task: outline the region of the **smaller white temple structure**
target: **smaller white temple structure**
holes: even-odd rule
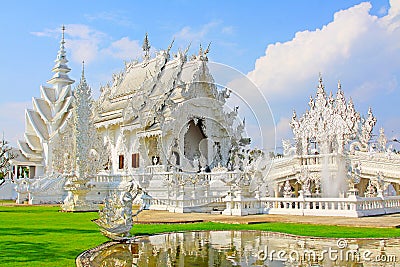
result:
[[[263,198],[261,203],[264,213],[329,216],[347,216],[354,217],[384,214],[399,212],[400,174],[400,155],[395,153],[384,134],[384,130],[380,128],[380,135],[376,141],[372,140],[372,132],[377,120],[374,116],[370,107],[365,117],[356,112],[353,102],[345,98],[339,81],[336,96],[326,94],[321,76],[315,97],[310,97],[308,110],[299,118],[294,110],[291,125],[294,136],[293,140],[283,140],[283,155],[272,159],[271,170],[265,178],[273,187],[272,197]]]

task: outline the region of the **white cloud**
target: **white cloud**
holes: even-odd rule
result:
[[[46,29],[46,30],[39,32],[30,32],[30,34],[31,34],[38,37],[52,37],[59,36],[59,31],[55,30]]]
[[[299,99],[304,99],[302,107],[306,108],[309,94],[314,94],[317,83],[318,72],[322,72],[332,86],[340,79],[347,96],[351,96],[357,103],[365,103],[378,100],[377,106],[384,99],[390,99],[400,96],[397,78],[400,67],[400,1],[391,0],[391,5],[386,16],[380,18],[370,14],[371,4],[366,2],[335,13],[333,21],[317,30],[297,32],[292,40],[268,45],[264,55],[256,60],[254,69],[246,75],[257,84],[272,105],[273,113],[282,116],[290,116],[291,110],[299,104]],[[327,91],[335,91],[336,87],[327,86]],[[283,122],[278,116],[277,120]]]
[[[16,147],[18,139],[23,139],[25,120],[25,109],[32,106],[30,102],[8,102],[0,105],[0,117],[1,125],[0,129],[2,134],[4,133],[5,138],[12,146]]]
[[[360,86],[367,79],[376,79],[380,85],[384,88],[382,76],[392,65],[386,63],[393,60],[393,52],[400,53],[400,45],[391,43],[399,38],[399,29],[394,20],[398,13],[393,5],[388,16],[380,19],[369,14],[371,3],[362,3],[351,8],[337,12],[334,16],[334,20],[327,25],[313,31],[306,31],[298,32],[293,39],[287,42],[271,44],[267,47],[265,55],[257,59],[254,70],[247,75],[270,97],[286,95],[286,96],[302,94],[301,88],[315,80],[316,75],[321,71],[331,77],[356,79]],[[389,75],[384,75],[385,81]]]
[[[82,62],[83,60],[88,64],[96,60],[97,57],[99,57],[99,51],[101,43],[107,38],[106,34],[99,31],[95,30],[90,27],[86,25],[78,24],[70,24],[66,26],[66,47],[71,53],[72,60],[76,62]]]
[[[291,132],[291,128],[290,125],[291,119],[286,117],[281,117],[279,121],[276,126],[276,132],[277,146],[281,146],[281,141],[282,139],[286,139],[290,137],[289,133]]]
[[[227,27],[223,27],[221,31],[224,35],[225,34],[232,35],[234,32],[234,28],[231,26],[225,26]]]
[[[216,21],[212,21],[201,26],[197,28],[193,28],[192,26],[184,26],[181,30],[174,34],[174,37],[177,41],[191,42],[197,43],[203,41],[211,35],[213,36],[212,40],[215,41],[221,39],[221,34],[226,35],[234,35],[234,26],[224,25],[222,21],[218,20]]]
[[[138,40],[131,40],[127,37],[124,37],[118,40],[112,40],[112,37],[87,25],[81,24],[67,24],[65,34],[66,47],[71,56],[70,55],[71,60],[77,63],[81,63],[84,60],[86,64],[90,64],[99,59],[103,60],[108,58],[128,60],[138,56],[141,52],[140,43]],[[40,37],[47,37],[60,38],[61,33],[61,29],[47,29],[41,32],[31,32],[31,34]]]
[[[388,10],[386,6],[383,6],[379,9],[378,14],[383,15],[387,14]]]
[[[200,27],[200,29],[194,30],[191,26],[187,26],[183,27],[180,31],[175,34],[174,35],[177,40],[190,41],[199,41],[203,40],[206,35],[213,29],[222,23],[219,21],[212,21]]]
[[[120,26],[129,27],[133,27],[135,26],[132,22],[128,16],[126,16],[125,12],[119,11],[104,11],[106,12],[101,12],[93,14],[86,14],[85,17],[90,21],[101,20],[110,22],[116,24]]]
[[[114,57],[125,60],[135,58],[141,56],[143,52],[141,46],[140,42],[137,40],[131,40],[127,37],[124,37],[112,43],[111,44],[108,48],[103,50],[104,53],[111,55]]]

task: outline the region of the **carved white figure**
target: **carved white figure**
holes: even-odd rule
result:
[[[289,181],[286,181],[283,189],[283,195],[285,198],[292,197],[293,192],[292,189],[292,188]]]
[[[105,200],[105,204],[103,210],[99,211],[99,219],[93,220],[100,228],[100,231],[106,236],[114,240],[120,240],[128,238],[131,234],[129,232],[133,225],[133,221],[132,217],[137,215],[144,209],[141,206],[136,214],[132,214],[132,202],[142,191],[139,187],[135,186],[132,182],[127,185],[122,184],[122,191],[113,191],[109,193]]]

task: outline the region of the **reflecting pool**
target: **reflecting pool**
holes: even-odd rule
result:
[[[109,242],[81,254],[77,259],[77,266],[203,266],[333,266],[400,266],[400,239],[336,239],[305,237],[259,231],[195,231],[191,232],[168,233],[151,236],[138,237],[124,243]]]

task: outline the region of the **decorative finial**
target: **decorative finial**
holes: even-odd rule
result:
[[[62,28],[62,41],[61,41],[64,45],[65,41],[65,26],[63,23]]]
[[[211,42],[210,42],[207,47],[207,48],[204,53],[204,55],[207,55],[209,53],[210,49]]]
[[[318,87],[317,94],[317,95],[320,94],[325,95],[324,87],[323,82],[322,75],[320,71],[319,73],[319,83],[317,89]]]
[[[192,43],[193,42],[190,42],[186,49],[184,51],[183,55],[186,55],[189,50]]]
[[[143,50],[145,54],[144,57],[145,59],[149,59],[149,52],[151,47],[148,39],[148,33],[146,32],[142,47]]]
[[[168,54],[171,49],[174,43],[175,39],[175,37],[170,44],[167,49],[167,52]]]
[[[349,99],[348,105],[351,106],[353,106],[353,104],[354,106],[353,101],[351,96]]]
[[[292,118],[292,119],[296,120],[297,118],[297,114],[295,110],[296,109],[293,109]]]
[[[339,79],[338,82],[338,90],[341,90],[341,83]]]
[[[85,64],[84,59],[82,62],[82,78],[84,78]]]

